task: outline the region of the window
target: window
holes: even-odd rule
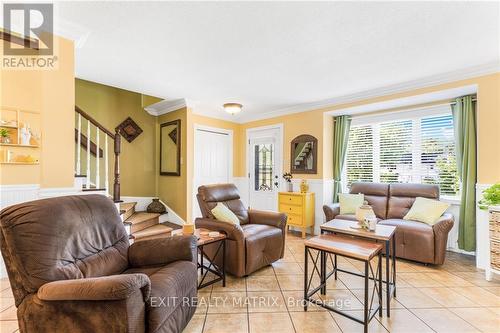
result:
[[[273,144],[260,144],[255,146],[255,182],[254,187],[255,191],[268,191],[272,190],[273,161]]]
[[[348,188],[353,182],[362,181],[368,182],[411,183],[439,184],[442,195],[454,197],[458,196],[459,188],[459,181],[456,163],[453,124],[451,112],[448,108],[441,107],[437,110],[428,110],[417,115],[410,113],[404,114],[396,120],[388,120],[387,116],[370,119],[353,120],[350,132],[344,174]]]

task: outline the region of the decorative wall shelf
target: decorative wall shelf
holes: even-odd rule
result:
[[[0,162],[0,164],[5,165],[39,165],[39,162]]]
[[[4,143],[0,143],[0,146],[18,147],[20,147],[34,148],[38,148],[41,146],[37,145],[26,145],[18,144]]]

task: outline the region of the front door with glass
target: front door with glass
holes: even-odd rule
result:
[[[249,132],[249,147],[248,151],[249,171],[249,204],[251,208],[262,210],[277,210],[277,194],[280,187],[282,159],[281,154],[281,144],[279,144],[280,133],[278,129],[270,129],[266,130]]]

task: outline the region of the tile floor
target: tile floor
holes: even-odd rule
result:
[[[227,278],[227,285],[224,289],[218,284],[200,290],[198,310],[184,332],[194,333],[283,332],[362,332],[362,326],[353,321],[315,306],[310,306],[308,312],[303,312],[302,301],[304,251],[303,240],[297,235],[288,234],[287,239],[285,257],[271,266],[265,268],[244,279]],[[491,282],[485,281],[483,272],[477,271],[474,266],[474,258],[449,252],[445,264],[439,267],[428,266],[401,260],[397,261],[397,298],[391,302],[391,318],[374,316],[370,324],[369,332],[500,332],[500,278]],[[362,315],[363,283],[361,278],[351,276],[341,273],[337,281],[329,279],[327,295],[323,299],[331,301],[356,315]],[[0,283],[0,333],[17,332],[16,310],[8,281],[4,278]],[[353,260],[339,260],[339,265],[352,270],[361,270],[361,265]]]

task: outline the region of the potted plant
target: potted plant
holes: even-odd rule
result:
[[[286,180],[287,184],[287,191],[289,192],[293,192],[293,185],[291,181],[293,177],[291,173],[288,172],[283,174],[283,178]]]
[[[3,143],[10,143],[9,132],[7,129],[3,128],[1,128],[0,131],[0,142]]]
[[[494,206],[500,205],[500,183],[498,183],[491,186],[485,190],[483,192],[483,199],[478,202],[479,204],[479,208],[483,210],[487,210],[489,207]]]

